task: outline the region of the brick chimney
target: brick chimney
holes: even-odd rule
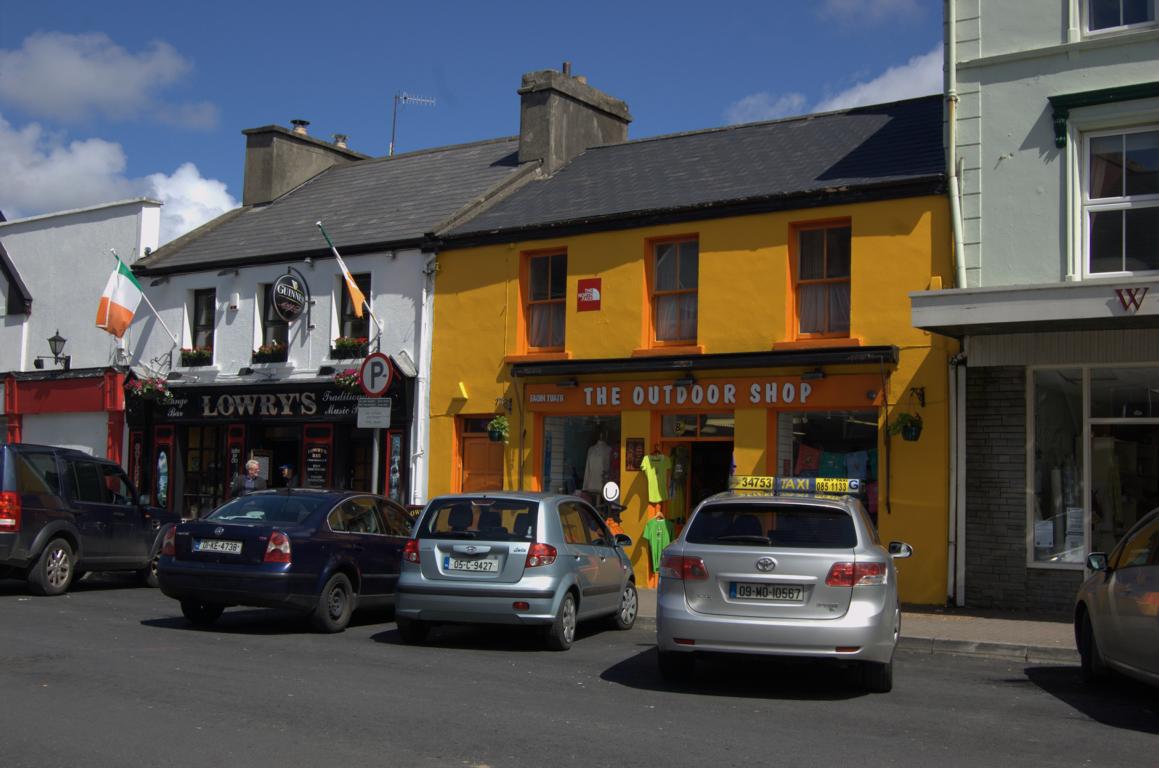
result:
[[[519,143],[519,162],[541,160],[546,173],[550,175],[588,148],[596,145],[619,143],[627,139],[628,125],[632,119],[626,103],[589,86],[583,76],[571,76],[570,64],[565,62],[562,72],[543,70],[525,74],[518,92],[521,97],[521,119]]]
[[[365,159],[369,156],[347,149],[345,142],[332,144],[309,136],[306,129],[310,122],[303,120],[294,120],[292,130],[275,125],[243,130],[246,140],[246,151],[242,205],[257,205],[268,203],[324,170],[336,164]]]

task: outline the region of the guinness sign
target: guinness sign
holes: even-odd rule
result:
[[[275,310],[278,316],[288,322],[292,322],[301,316],[308,303],[308,288],[294,274],[287,274],[279,277],[273,284],[271,291]]]

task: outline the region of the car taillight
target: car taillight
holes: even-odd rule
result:
[[[166,530],[163,539],[161,554],[164,556],[175,556],[175,527],[171,527]]]
[[[0,493],[0,532],[19,532],[21,525],[21,515],[22,507],[19,494],[9,491]]]
[[[843,562],[834,564],[828,572],[825,582],[827,586],[844,587],[879,585],[885,583],[886,567],[884,563],[876,562]]]
[[[273,531],[270,536],[264,556],[263,562],[270,563],[291,563],[291,545],[289,537],[283,532],[279,531]]]
[[[664,554],[662,558],[658,574],[663,577],[689,581],[704,580],[708,579],[708,571],[701,557]]]
[[[548,544],[540,543],[535,543],[530,546],[525,562],[525,568],[530,568],[549,565],[555,562],[557,556],[557,552],[556,548]]]
[[[419,543],[417,539],[410,539],[405,543],[403,551],[403,557],[405,561],[418,564],[420,560]]]

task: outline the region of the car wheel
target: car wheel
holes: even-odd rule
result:
[[[1088,614],[1084,612],[1081,619],[1079,652],[1081,665],[1080,670],[1083,681],[1088,684],[1096,685],[1104,681],[1107,677],[1107,668],[1096,641],[1091,620]]]
[[[350,581],[346,575],[339,573],[331,576],[320,594],[317,607],[311,617],[312,624],[317,631],[328,633],[342,632],[348,624],[353,610],[354,595]]]
[[[577,619],[576,601],[573,593],[569,591],[564,596],[554,622],[548,627],[546,635],[546,642],[549,649],[556,651],[566,651],[571,647],[574,641]]]
[[[49,542],[42,552],[40,557],[29,573],[28,578],[32,592],[39,595],[50,596],[60,595],[67,591],[75,574],[75,561],[72,548],[66,540],[57,538]]]
[[[658,656],[658,665],[661,678],[667,683],[686,683],[692,679],[695,668],[695,656],[690,653],[659,651]]]
[[[611,618],[611,624],[614,629],[621,630],[630,630],[634,624],[638,613],[638,594],[634,582],[628,581],[621,594],[621,599],[617,611]]]
[[[141,570],[137,571],[137,575],[142,585],[149,588],[156,588],[160,585],[157,572],[160,555],[159,549],[153,556],[147,566]]]
[[[863,662],[861,668],[862,685],[870,693],[887,693],[892,690],[893,680],[893,658],[888,662],[884,663],[870,662]]]
[[[424,621],[404,618],[396,618],[396,626],[403,642],[407,644],[418,644],[423,642],[427,638],[430,628],[429,623]]]
[[[186,619],[195,625],[203,627],[212,625],[222,614],[224,610],[224,605],[189,599],[182,599],[180,603],[182,612]]]

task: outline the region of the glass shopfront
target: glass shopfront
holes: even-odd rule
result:
[[[620,482],[620,445],[621,431],[619,415],[593,415],[589,416],[548,416],[543,421],[542,477],[544,490],[561,493],[574,493],[578,491],[591,502],[600,501],[604,484],[609,481]]]
[[[1028,530],[1029,563],[1081,566],[1088,551],[1108,551],[1142,515],[1159,505],[1159,367],[1035,369],[1032,376],[1033,428],[1033,483]]]

